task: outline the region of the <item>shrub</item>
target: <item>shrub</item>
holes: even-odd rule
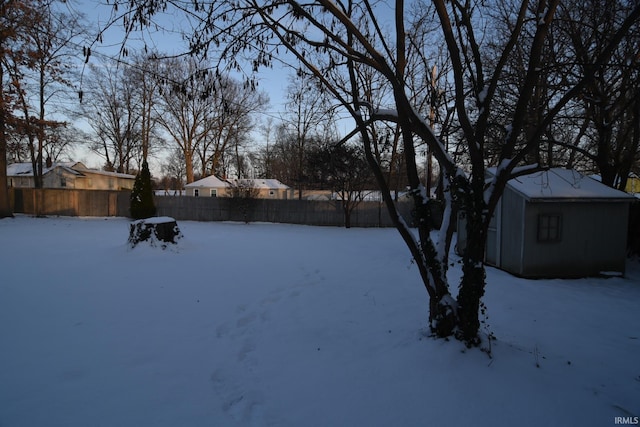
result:
[[[130,213],[132,218],[137,219],[142,219],[151,217],[155,215],[156,209],[153,198],[153,193],[151,181],[151,177],[148,165],[145,159],[142,165],[141,171],[137,174],[132,191],[130,201]]]

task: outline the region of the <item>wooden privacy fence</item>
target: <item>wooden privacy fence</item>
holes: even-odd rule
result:
[[[284,200],[200,197],[163,196],[155,198],[158,216],[169,216],[179,220],[218,221],[269,222],[327,226],[344,226],[344,216],[341,201]],[[351,215],[351,227],[387,227],[394,226],[384,204],[377,202],[362,202],[353,211]],[[411,217],[411,204],[407,202],[400,202],[397,207],[403,215],[409,222]]]
[[[157,208],[157,216],[169,216],[179,220],[214,221],[269,222],[329,226],[344,226],[344,214],[340,201],[283,200],[172,196],[156,196],[154,200]],[[86,216],[117,216],[128,217],[130,191],[113,191],[56,189],[10,188],[10,198],[14,212],[35,215]],[[393,226],[386,208],[382,202],[362,202],[351,213],[351,227],[389,227]],[[411,202],[404,201],[397,204],[398,209],[407,222],[411,222]]]
[[[36,215],[83,216],[128,216],[130,191],[92,190],[56,189],[10,188],[9,190],[13,213],[22,213]]]

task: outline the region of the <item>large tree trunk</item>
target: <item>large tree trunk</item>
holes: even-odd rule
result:
[[[463,260],[462,275],[458,297],[458,323],[460,338],[468,345],[477,345],[480,343],[479,334],[480,322],[479,318],[480,312],[480,300],[484,294],[485,282],[484,253],[484,240],[477,231],[475,232],[467,224],[467,252]]]
[[[191,150],[183,150],[184,156],[185,157],[186,181],[187,184],[194,182],[193,156],[192,152],[189,151]]]
[[[0,218],[8,217],[12,216],[9,198],[7,171],[7,144],[5,128],[6,128],[5,115],[6,112],[4,91],[2,86],[0,86]],[[2,66],[0,68],[0,81],[4,81],[3,78],[4,75]],[[0,49],[3,46],[2,39],[0,39]]]
[[[6,152],[6,137],[4,129],[4,117],[3,110],[0,109],[0,218],[8,217],[12,216],[12,211],[10,205],[8,186]]]

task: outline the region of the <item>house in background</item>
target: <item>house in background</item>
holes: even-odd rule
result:
[[[635,173],[631,173],[627,178],[627,182],[625,187],[625,191],[632,194],[640,194],[640,177],[638,177]]]
[[[88,168],[80,162],[57,162],[43,168],[43,188],[102,190],[132,190],[135,179],[134,175],[102,171]],[[32,163],[14,163],[7,166],[7,175],[9,187],[22,188],[34,188],[34,177]]]
[[[212,175],[207,177],[186,185],[185,186],[185,192],[187,196],[204,197],[231,197],[234,186],[240,186],[255,190],[256,198],[271,199],[289,199],[291,194],[291,188],[275,179],[236,179],[224,180]]]
[[[250,188],[256,190],[256,198],[275,199],[291,199],[291,191],[290,187],[282,183],[276,179],[231,179],[227,181],[233,186],[238,186],[246,188]]]
[[[486,254],[486,263],[521,277],[532,278],[563,278],[592,276],[602,274],[624,274],[625,268],[629,204],[634,200],[633,196],[614,189],[572,170],[553,168],[547,171],[538,172],[510,180],[498,205],[488,231]],[[458,222],[458,241],[457,250],[460,254],[466,243],[465,222],[462,216]],[[488,173],[496,173],[494,168]]]
[[[227,181],[220,179],[214,175],[212,175],[185,185],[185,196],[204,197],[225,197],[230,186],[230,185]]]

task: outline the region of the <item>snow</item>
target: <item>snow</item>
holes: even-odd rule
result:
[[[551,168],[551,169],[520,176],[509,180],[508,185],[530,200],[535,199],[601,199],[615,201],[629,201],[633,200],[631,195],[607,186],[574,170],[559,168]],[[491,168],[487,170],[491,175],[496,173],[496,168]]]
[[[133,221],[133,223],[159,224],[175,222],[176,221],[173,217],[165,216],[161,216],[159,217],[154,217]]]
[[[393,109],[383,109],[379,108],[375,110],[375,115],[379,117],[383,117],[398,118],[398,114],[397,110]]]
[[[231,185],[226,181],[222,180],[214,175],[209,176],[185,185],[185,187],[208,187],[221,188],[219,187],[225,188]]]
[[[597,278],[578,280],[525,280],[488,268],[486,301],[489,329],[498,338],[491,342],[492,359],[478,349],[468,350],[458,342],[427,337],[428,299],[404,244],[394,229],[352,229],[264,224],[178,222],[184,236],[175,252],[140,245],[131,251],[127,244],[129,221],[122,218],[35,218],[20,216],[0,221],[0,426],[449,426],[601,426],[614,425],[614,418],[640,415],[640,264],[630,260],[627,277]],[[458,283],[460,267],[454,254],[449,274],[453,288]]]

